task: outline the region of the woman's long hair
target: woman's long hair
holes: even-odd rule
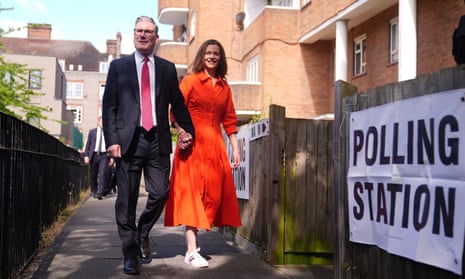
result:
[[[205,41],[200,47],[195,57],[192,67],[192,72],[197,73],[203,71],[205,67],[204,66],[204,58],[206,51],[207,46],[212,45],[217,45],[219,48],[220,52],[220,56],[218,66],[215,73],[217,77],[225,78],[225,76],[227,73],[227,63],[224,49],[220,42],[214,39],[210,39],[210,40]]]

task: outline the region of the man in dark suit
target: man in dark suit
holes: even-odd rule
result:
[[[161,214],[168,196],[170,165],[170,156],[172,145],[168,110],[170,106],[176,120],[186,131],[178,140],[178,145],[182,148],[190,146],[193,140],[194,129],[190,115],[184,103],[184,99],[179,89],[177,74],[174,64],[154,55],[153,51],[158,38],[158,28],[152,18],[145,16],[136,18],[134,34],[135,53],[113,61],[110,65],[105,88],[102,107],[104,132],[108,155],[116,159],[116,175],[118,190],[115,208],[118,230],[122,243],[122,250],[124,258],[124,272],[130,274],[138,274],[140,270],[140,261],[147,263],[151,261],[149,232]],[[145,188],[148,193],[147,202],[136,227],[136,210],[142,169],[144,172]]]
[[[107,157],[105,144],[102,127],[102,119],[100,116],[97,121],[97,128],[91,129],[88,134],[87,140],[84,152],[84,162],[86,165],[90,164],[91,195],[95,198],[102,199],[103,194],[106,183],[106,173],[108,169],[109,165],[109,158]]]

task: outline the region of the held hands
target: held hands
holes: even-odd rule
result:
[[[182,150],[188,149],[192,145],[193,141],[193,138],[191,134],[182,130],[178,133],[178,138],[177,143],[178,147]]]
[[[119,144],[115,144],[110,146],[107,148],[107,156],[111,158],[120,158],[121,156],[121,148]]]

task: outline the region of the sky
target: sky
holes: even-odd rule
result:
[[[106,53],[106,39],[116,39],[116,32],[122,32],[122,54],[128,54],[134,51],[133,38],[133,31],[135,20],[139,15],[145,15],[153,17],[159,27],[159,33],[160,39],[172,39],[172,26],[158,23],[158,0],[135,0],[131,1],[113,0],[10,0],[0,0],[0,28],[6,31],[10,28],[21,28],[20,32],[15,31],[5,36],[12,37],[27,37],[27,28],[23,28],[29,23],[51,24],[52,29],[51,38],[59,40],[71,40],[90,41],[100,52]],[[5,9],[14,8],[11,10]]]

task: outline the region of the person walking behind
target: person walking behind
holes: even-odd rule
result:
[[[97,128],[92,129],[89,131],[87,140],[84,152],[84,162],[86,165],[90,165],[91,195],[95,198],[102,199],[103,194],[106,183],[106,179],[107,175],[108,167],[112,162],[107,156],[106,151],[104,136],[102,126],[102,117],[98,117],[97,122]]]
[[[184,77],[180,86],[193,121],[196,132],[195,140],[191,148],[183,149],[178,145],[174,154],[172,175],[170,181],[170,193],[165,210],[165,226],[172,226],[184,225],[187,247],[184,262],[196,267],[208,267],[208,261],[199,253],[200,249],[197,245],[197,234],[199,229],[210,230],[213,226],[241,226],[239,210],[231,168],[231,164],[227,154],[225,142],[222,133],[222,126],[228,136],[233,152],[232,168],[239,167],[240,159],[236,136],[237,130],[237,120],[230,87],[226,81],[227,65],[224,49],[218,40],[207,40],[200,46],[193,63],[192,73]],[[174,114],[173,120],[180,136],[186,132],[179,123],[178,119]]]
[[[133,54],[112,61],[109,68],[104,92],[102,108],[104,134],[109,157],[116,158],[116,181],[118,189],[115,205],[115,212],[118,232],[122,242],[122,251],[124,259],[123,271],[128,274],[140,274],[140,263],[147,263],[151,261],[149,233],[162,212],[168,197],[168,185],[170,169],[170,155],[172,147],[169,117],[170,106],[179,124],[186,132],[180,139],[186,147],[192,143],[194,132],[192,121],[179,88],[177,73],[174,64],[154,55],[153,51],[158,39],[158,28],[151,17],[141,16],[136,19],[133,38],[135,49]],[[144,173],[145,189],[148,193],[146,205],[136,225],[136,211],[142,170]]]

